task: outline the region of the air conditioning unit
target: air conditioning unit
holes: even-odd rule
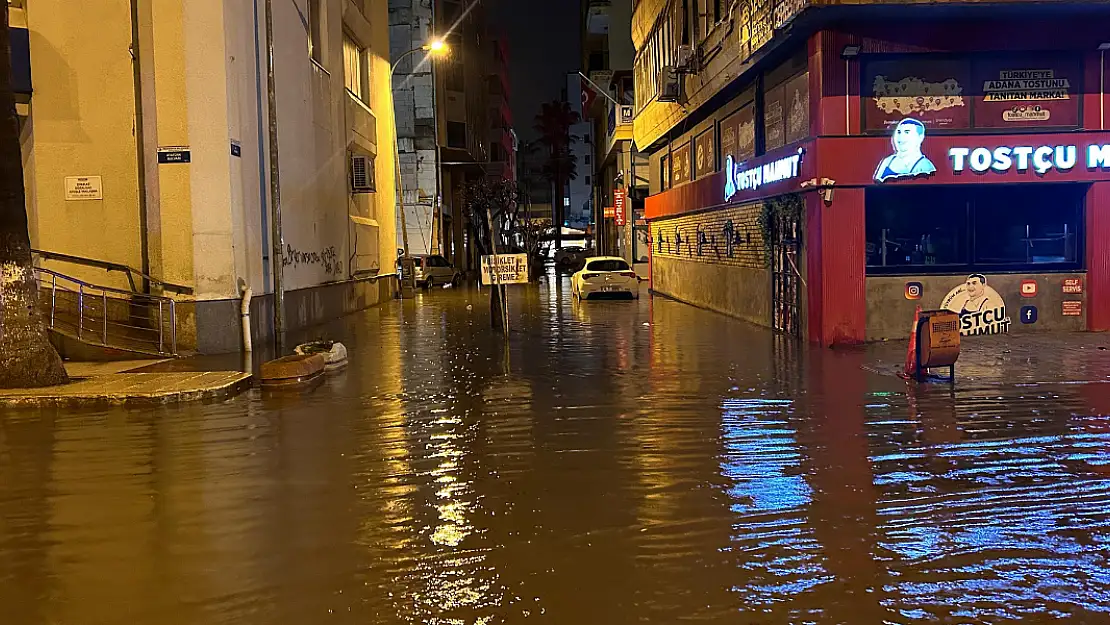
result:
[[[682,90],[682,82],[681,77],[675,69],[670,66],[666,66],[660,71],[658,79],[659,90],[658,101],[663,102],[676,102],[680,99]]]
[[[351,155],[350,164],[350,171],[351,193],[370,193],[376,190],[374,175],[374,161],[372,157],[363,155]]]
[[[695,53],[693,45],[679,45],[675,50],[674,56],[675,60],[674,66],[677,71],[684,72],[688,72],[694,70]]]

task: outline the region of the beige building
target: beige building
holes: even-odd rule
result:
[[[19,0],[11,23],[28,28],[33,92],[22,111],[25,173],[33,246],[39,250],[134,267],[162,282],[184,286],[192,295],[177,295],[177,329],[182,350],[229,352],[240,347],[239,300],[242,286],[252,287],[255,341],[271,334],[274,283],[267,63],[266,0]],[[282,233],[282,272],[289,329],[307,326],[380,301],[391,294],[390,282],[373,276],[392,273],[396,228],[387,0],[276,0],[272,2],[274,71]],[[73,261],[42,260],[45,266],[89,283],[130,289],[124,275]]]

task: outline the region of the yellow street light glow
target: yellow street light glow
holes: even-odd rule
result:
[[[429,51],[436,53],[445,53],[448,51],[448,47],[446,43],[441,39],[437,39],[428,44],[422,47],[424,50]]]

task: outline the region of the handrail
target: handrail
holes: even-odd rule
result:
[[[48,269],[36,267],[35,272],[41,288],[49,290],[49,300],[42,303],[48,310],[49,325],[52,329],[73,328],[79,341],[89,342],[93,335],[103,346],[135,350],[138,344],[141,351],[172,355],[177,355],[176,317],[176,301],[170,297],[139,293],[91,284]],[[112,320],[108,302],[119,302],[129,306],[121,318]],[[66,301],[73,304],[73,311],[66,305]],[[92,336],[87,336],[86,330],[92,330]],[[100,319],[95,318],[97,313],[101,315]]]
[[[115,271],[127,274],[132,293],[139,293],[133,276],[137,275],[146,280],[153,285],[159,286],[162,290],[184,295],[191,295],[195,292],[192,288],[165,282],[157,279],[141,271],[127,265],[61,253],[32,249],[31,252],[47,260],[55,260],[102,269],[109,272]]]

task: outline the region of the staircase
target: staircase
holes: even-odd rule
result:
[[[49,269],[35,267],[35,272],[40,288],[40,304],[54,344],[64,358],[75,360],[116,360],[140,358],[169,358],[178,356],[176,334],[176,304],[172,298],[93,285]]]

